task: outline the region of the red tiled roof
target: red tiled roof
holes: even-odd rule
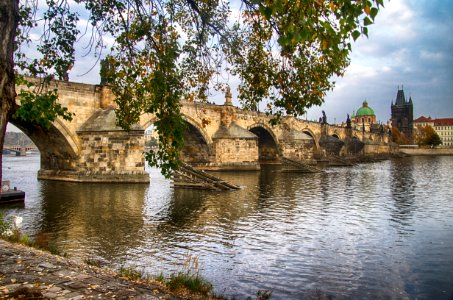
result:
[[[435,119],[434,122],[434,126],[453,126],[453,118],[444,118],[440,119]]]
[[[429,122],[433,122],[434,120],[429,117],[427,117],[429,118],[422,116],[418,118],[413,121],[413,122],[417,123],[418,122],[422,123],[422,122],[424,123]]]
[[[419,118],[414,120],[414,123],[420,123],[433,122],[434,120],[429,117],[428,118],[424,116],[422,116]]]

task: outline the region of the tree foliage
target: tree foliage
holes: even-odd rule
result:
[[[23,87],[17,94],[20,100],[20,106],[15,108],[13,117],[34,123],[44,127],[50,127],[52,123],[58,116],[66,120],[71,120],[73,115],[67,108],[61,106],[58,100],[58,93],[56,88],[50,88],[50,82],[54,79],[67,80],[69,72],[75,61],[75,51],[74,44],[79,33],[76,27],[78,19],[77,13],[72,12],[68,3],[51,0],[46,0],[47,8],[43,13],[41,18],[37,18],[37,2],[31,1],[26,1],[19,6],[18,27],[16,35],[16,45],[14,56],[14,62],[16,70],[16,84]],[[31,31],[38,27],[41,35],[37,44],[31,37]],[[37,54],[33,57],[30,53],[34,46]]]
[[[439,136],[436,132],[430,125],[425,125],[427,126],[417,126],[417,129],[415,135],[415,142],[420,146],[430,146],[434,147],[439,145],[443,143],[442,142]]]
[[[404,133],[399,131],[398,128],[394,127],[392,127],[391,133],[391,137],[393,142],[400,145],[404,145],[411,144],[411,142],[410,137],[407,137]]]
[[[74,63],[74,45],[80,33],[78,27],[80,6],[90,13],[86,24],[92,35],[89,47],[98,57],[104,47],[104,37],[114,38],[114,44],[105,58],[102,73],[103,82],[110,84],[116,97],[118,122],[125,130],[138,121],[141,114],[145,112],[156,114],[158,120],[155,126],[159,136],[159,150],[155,153],[148,153],[146,157],[151,164],[161,167],[166,175],[177,166],[179,151],[183,145],[184,122],[180,112],[181,101],[206,101],[212,88],[225,92],[230,76],[239,77],[238,96],[244,108],[256,109],[261,100],[267,101],[267,113],[275,115],[274,123],[283,115],[302,115],[310,106],[322,104],[325,94],[335,84],[329,80],[333,75],[342,76],[349,62],[348,57],[352,49],[351,42],[361,35],[366,35],[384,0],[296,0],[240,0],[236,1],[218,0],[111,0],[107,1],[89,0],[46,0],[46,10],[40,19],[36,17],[37,2],[27,0],[21,4],[19,27],[17,35],[16,67],[20,73],[40,77],[45,85],[53,78],[65,80]],[[72,115],[58,105],[51,91],[44,104],[37,96],[30,96],[28,103],[18,114],[25,118],[40,116],[34,121],[51,120],[59,116],[70,119]],[[37,49],[41,56],[31,59],[26,52],[32,41],[29,36],[30,28],[43,29]],[[40,111],[50,109],[50,114]]]

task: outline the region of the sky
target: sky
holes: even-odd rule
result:
[[[398,89],[403,89],[407,98],[412,97],[414,105],[414,119],[422,115],[437,118],[453,117],[453,6],[451,0],[386,0],[375,20],[375,24],[369,27],[369,37],[360,37],[353,45],[349,66],[342,78],[332,78],[336,83],[334,89],[328,93],[322,106],[310,108],[303,119],[318,120],[324,109],[328,123],[338,123],[345,122],[347,114],[351,114],[362,106],[363,101],[367,101],[369,106],[374,110],[378,121],[385,123],[391,118],[391,103],[395,100]],[[71,81],[99,84],[99,65],[93,55],[84,55],[87,51],[78,48],[76,62],[70,74]],[[222,105],[225,96],[214,91],[209,100]],[[231,83],[234,104],[239,105],[235,88],[237,82],[233,79]]]
[[[318,120],[324,109],[329,123],[338,123],[345,122],[347,113],[351,114],[362,106],[364,99],[374,109],[377,119],[382,122],[387,122],[391,116],[391,102],[395,101],[398,89],[403,88],[406,97],[412,97],[414,108],[414,119],[422,115],[437,118],[453,117],[453,2],[449,0],[391,0],[385,2],[385,7],[381,9],[373,25],[369,27],[369,38],[360,38],[353,46],[350,65],[346,71],[344,77],[336,79],[336,87],[326,96],[324,105],[309,110],[307,114],[308,119]]]

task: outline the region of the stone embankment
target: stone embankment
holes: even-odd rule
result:
[[[0,299],[113,299],[182,299],[174,295],[166,292],[164,288],[157,283],[140,283],[127,280],[110,270],[94,267],[62,257],[28,247],[17,244],[13,244],[0,239]]]
[[[453,156],[453,148],[432,148],[434,149],[428,148],[406,148],[400,147],[399,151],[407,155],[412,156]]]

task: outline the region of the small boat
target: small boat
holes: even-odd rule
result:
[[[2,185],[0,193],[0,205],[4,204],[23,203],[24,203],[25,199],[25,192],[20,190],[19,190],[15,187],[12,189],[10,189],[9,181],[2,181]]]

